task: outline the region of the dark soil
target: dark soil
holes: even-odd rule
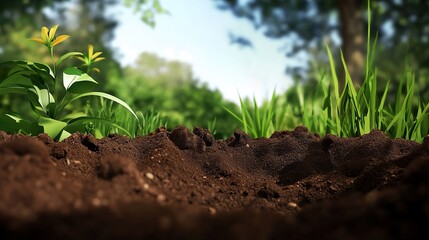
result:
[[[197,128],[192,132],[179,126],[170,133],[161,128],[149,136],[132,139],[115,135],[97,141],[91,135],[75,134],[62,142],[55,142],[45,135],[30,137],[0,133],[0,239],[251,239],[429,239],[429,137],[421,144],[400,139],[391,140],[378,130],[357,138],[339,138],[331,135],[321,138],[300,127],[292,131],[277,132],[267,139],[251,139],[244,133],[236,131],[233,137],[224,141],[216,140],[205,130]]]

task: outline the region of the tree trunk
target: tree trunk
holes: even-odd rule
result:
[[[360,86],[363,81],[364,71],[366,39],[364,33],[363,8],[362,10],[363,0],[338,0],[340,23],[340,32],[342,40],[342,49],[348,70],[355,87]],[[344,87],[345,80],[344,69],[341,67],[339,79],[343,80],[340,86]]]

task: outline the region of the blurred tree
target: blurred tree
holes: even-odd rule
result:
[[[166,9],[162,7],[159,0],[124,0],[125,5],[131,8],[133,8],[135,13],[140,13],[141,15],[141,20],[145,23],[152,27],[155,27],[156,22],[155,21],[155,17],[156,15],[165,14],[169,14],[169,13]]]
[[[17,20],[24,22],[28,25],[32,26],[46,19],[43,13],[42,14],[42,9],[47,6],[51,6],[52,4],[60,2],[64,2],[66,0],[16,0],[12,1],[0,1],[0,33],[3,37],[7,33],[12,31],[16,31],[17,29],[12,27],[17,24]]]
[[[35,44],[29,41],[25,41],[36,31],[40,32],[41,25],[48,20],[48,17],[43,12],[43,8],[56,2],[62,2],[65,0],[36,0],[32,1],[26,0],[17,0],[15,1],[0,1],[0,35],[2,36],[0,39],[0,61],[15,59],[24,59],[34,60],[34,56],[40,55],[41,52],[31,47]]]
[[[121,97],[131,104],[140,109],[145,108],[147,104],[156,109],[164,107],[170,102],[164,100],[173,98],[171,90],[176,89],[181,85],[189,83],[192,78],[192,71],[190,65],[176,61],[168,61],[150,53],[142,53],[134,65],[125,67],[123,74],[111,80],[107,86],[107,89],[118,94]]]
[[[192,128],[196,126],[208,129],[214,120],[215,122],[214,130],[215,129],[217,138],[224,138],[232,136],[233,131],[238,128],[239,125],[237,120],[232,117],[223,107],[227,107],[229,109],[233,109],[233,111],[238,112],[238,107],[233,103],[224,99],[220,91],[210,89],[206,83],[202,83],[194,79],[188,84],[184,84],[174,91],[172,105],[182,116],[182,121],[177,123],[184,123],[187,127]]]
[[[237,110],[237,106],[234,103],[224,100],[221,93],[217,90],[211,90],[206,84],[202,84],[195,79],[190,65],[179,61],[169,61],[151,53],[142,53],[134,65],[125,67],[123,75],[112,78],[108,83],[106,87],[108,90],[129,103],[137,110],[147,111],[151,109],[161,113],[168,118],[168,127],[174,127],[179,124],[183,124],[189,128],[197,126],[208,128],[210,123],[216,118],[216,129],[219,137],[223,137],[230,136],[238,124],[221,106],[225,106],[232,109]]]
[[[246,18],[252,22],[256,28],[262,28],[267,36],[273,38],[289,37],[294,40],[287,42],[293,45],[287,50],[288,54],[294,54],[322,44],[325,38],[337,34],[340,38],[345,59],[353,80],[359,84],[363,78],[363,70],[365,58],[366,30],[366,1],[360,0],[324,1],[309,0],[305,1],[293,0],[248,0],[244,1],[234,0],[215,0],[219,9],[232,11],[235,16]],[[400,1],[380,0],[373,0],[370,5],[375,13],[372,20],[372,30],[380,30],[379,41],[385,47],[386,52],[395,51],[398,44],[406,44],[410,47],[408,52],[413,58],[418,68],[424,67],[429,69],[429,16],[426,11],[429,7],[429,1],[423,0]],[[393,76],[399,72],[392,72]]]

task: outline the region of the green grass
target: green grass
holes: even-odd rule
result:
[[[115,125],[89,122],[87,124],[86,133],[90,133],[99,138],[105,137],[111,134],[119,134],[126,135],[133,138],[137,136],[145,136],[160,127],[167,127],[167,122],[165,118],[161,116],[161,114],[152,110],[145,113],[136,110],[136,114],[139,120],[113,103],[100,98],[96,107],[90,106],[86,106],[86,114],[92,117],[109,119],[116,124]]]
[[[268,137],[275,131],[291,129],[301,124],[313,132],[323,135],[329,133],[344,137],[360,136],[369,132],[374,129],[379,129],[393,138],[402,138],[422,142],[424,138],[429,132],[429,103],[423,103],[420,98],[415,96],[415,77],[412,71],[406,70],[397,90],[395,102],[391,104],[386,102],[386,98],[391,92],[389,81],[379,95],[377,87],[378,83],[377,68],[373,66],[374,55],[377,41],[377,35],[371,44],[371,30],[367,31],[367,54],[364,80],[361,86],[356,89],[348,71],[344,57],[341,51],[341,66],[345,69],[344,82],[344,88],[340,90],[340,81],[336,71],[337,67],[329,47],[325,47],[329,58],[330,77],[323,74],[312,94],[304,96],[303,87],[298,83],[282,97],[273,94],[270,101],[266,101],[260,106],[254,101],[240,99],[240,113],[235,113],[228,109],[227,111],[240,121],[243,130],[254,138],[261,137]],[[368,3],[368,30],[371,23],[371,10]],[[294,101],[288,101],[289,96],[294,96]],[[417,101],[417,107],[415,107],[414,101]]]
[[[272,95],[271,100],[266,104],[259,106],[255,98],[254,97],[252,102],[246,99],[244,100],[239,96],[240,102],[241,114],[235,114],[231,109],[225,108],[226,112],[227,111],[242,124],[244,131],[249,134],[254,138],[261,137],[268,137],[272,133],[276,126],[276,122],[272,121],[275,116],[276,106],[277,108],[278,97],[274,91]]]

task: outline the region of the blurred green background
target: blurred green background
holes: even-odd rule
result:
[[[119,19],[108,13],[116,8],[125,6],[133,9],[141,17],[141,21],[156,30],[157,19],[167,16],[174,19],[174,9],[164,8],[163,3],[176,0],[13,0],[0,1],[0,61],[15,60],[24,60],[43,62],[50,62],[46,49],[26,39],[38,35],[41,27],[60,24],[59,33],[73,36],[56,49],[58,55],[70,51],[85,51],[88,43],[92,43],[97,51],[102,51],[106,60],[99,62],[97,66],[102,72],[94,76],[100,83],[100,90],[110,93],[126,101],[133,109],[145,112],[156,111],[166,118],[170,129],[181,123],[190,128],[196,126],[208,128],[216,121],[215,127],[218,137],[230,137],[233,130],[239,127],[239,123],[222,108],[225,107],[238,112],[237,103],[226,99],[221,91],[212,87],[203,79],[197,79],[189,63],[160,57],[156,53],[142,52],[134,64],[124,66],[121,62],[121,57],[112,45],[115,30],[120,24]],[[295,86],[299,85],[303,86],[305,97],[309,97],[315,85],[328,70],[329,66],[324,44],[334,47],[342,48],[353,80],[358,85],[363,78],[366,40],[366,1],[353,0],[337,1],[243,0],[200,0],[211,2],[214,10],[229,16],[235,16],[237,21],[245,21],[255,27],[255,34],[265,33],[265,37],[280,40],[284,39],[288,46],[279,50],[279,54],[293,59],[304,56],[305,60],[296,66],[285,66],[285,72],[292,80],[292,87],[282,92],[277,91],[285,101],[292,105],[299,105]],[[372,21],[372,32],[378,32],[378,41],[375,64],[379,69],[379,85],[384,86],[389,79],[393,87],[403,76],[407,65],[416,73],[416,88],[423,101],[429,102],[429,12],[429,2],[421,0],[401,1],[371,1],[374,14]],[[0,115],[12,110],[23,112],[28,110],[21,99],[0,95]],[[229,36],[231,44],[252,48],[252,36],[242,36],[231,32]],[[179,6],[186,9],[192,1],[188,0],[181,0]],[[292,128],[300,122],[286,121],[284,128]],[[189,14],[195,14],[195,9],[190,8]],[[344,70],[338,68],[339,74]],[[390,96],[391,101],[396,96]]]

